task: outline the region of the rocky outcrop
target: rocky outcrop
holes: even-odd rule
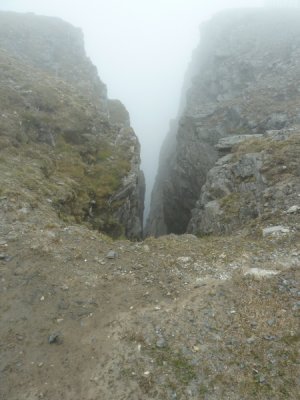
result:
[[[227,150],[229,153],[218,160],[216,164],[208,173],[206,182],[201,189],[200,200],[196,203],[196,207],[192,212],[192,217],[188,227],[188,232],[201,235],[205,235],[213,233],[229,233],[237,229],[239,230],[248,225],[253,219],[257,226],[260,222],[274,224],[284,221],[290,225],[298,225],[294,215],[299,213],[300,173],[299,163],[300,153],[300,129],[271,131],[260,137],[251,138],[247,137],[230,138],[232,143],[239,143]],[[223,141],[218,147],[224,150],[225,146]]]
[[[25,63],[65,81],[72,83],[84,91],[89,91],[98,102],[100,97],[106,100],[106,86],[100,81],[96,68],[86,56],[84,46],[84,38],[81,30],[57,18],[51,18],[43,16],[36,16],[32,13],[24,14],[19,14],[7,12],[1,12],[0,40],[1,48],[7,50],[10,55],[18,59],[22,59]]]
[[[153,197],[162,199],[163,203],[157,207],[156,202],[152,203],[148,224],[149,233],[156,236],[166,233],[182,233],[186,231],[192,216],[192,211],[200,197],[201,189],[206,181],[208,172],[215,164],[222,153],[215,147],[222,138],[245,135],[262,135],[268,130],[288,128],[298,123],[300,115],[300,94],[298,88],[300,81],[300,27],[299,20],[300,14],[298,10],[242,10],[221,12],[201,28],[201,43],[194,53],[188,76],[194,75],[186,95],[186,104],[172,141],[176,141],[175,150],[172,154],[161,154],[161,159],[168,158],[174,160],[164,168],[160,167]],[[260,163],[251,156],[245,163]],[[219,163],[219,170],[223,168]]]
[[[95,68],[85,54],[82,34],[80,30],[56,18],[38,17],[32,14],[2,13],[0,15],[0,130],[1,194],[10,197],[18,193],[27,208],[38,207],[45,202],[51,205],[63,221],[87,224],[114,237],[124,235],[131,239],[139,239],[142,235],[145,182],[140,167],[140,144],[131,126],[128,112],[119,101],[107,99],[105,84],[100,81]],[[6,178],[4,173],[10,165]]]

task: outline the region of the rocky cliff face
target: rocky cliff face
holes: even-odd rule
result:
[[[265,135],[245,135],[237,137],[232,137],[221,140],[218,147],[221,152],[227,151],[229,153],[220,158],[212,169],[208,172],[206,182],[201,189],[200,200],[196,203],[196,207],[192,212],[192,216],[187,231],[203,235],[214,233],[228,233],[246,226],[254,220],[254,228],[261,222],[276,225],[283,223],[293,229],[300,229],[298,214],[300,210],[299,204],[300,182],[300,131],[297,127],[289,130],[267,131]]]
[[[82,32],[57,18],[38,17],[30,14],[0,13],[0,104],[1,108],[0,125],[1,196],[23,199],[19,207],[30,210],[46,202],[67,222],[85,223],[113,236],[125,235],[133,240],[142,236],[143,207],[145,183],[140,167],[140,144],[130,125],[128,112],[120,102],[107,99],[105,86],[98,77],[96,69],[85,55]]]
[[[300,108],[300,93],[298,88],[300,81],[300,13],[296,10],[251,10],[253,11],[229,11],[218,14],[208,23],[202,27],[200,45],[194,54],[190,70],[193,77],[191,85],[186,95],[186,105],[179,121],[178,128],[172,140],[176,141],[175,152],[160,155],[162,159],[167,158],[174,160],[166,166],[160,165],[157,182],[152,196],[161,198],[163,203],[158,207],[153,201],[148,224],[149,234],[158,235],[171,232],[182,233],[186,231],[192,216],[192,211],[200,197],[201,189],[207,180],[207,174],[221,155],[216,147],[220,139],[233,136],[263,134],[268,130],[276,130],[293,126],[299,122]],[[193,231],[193,222],[188,229]],[[193,221],[197,217],[193,211]],[[221,171],[224,167],[219,164]]]
[[[171,166],[175,164],[176,140],[176,133],[178,125],[178,120],[171,121],[169,132],[165,139],[160,152],[159,165],[159,169],[151,196],[151,205],[150,216],[147,221],[145,232],[146,237],[147,236],[157,232],[161,235],[168,234],[168,228],[165,221],[165,215],[167,211],[165,206],[166,204],[164,197],[165,191],[162,189],[170,182],[169,177]]]

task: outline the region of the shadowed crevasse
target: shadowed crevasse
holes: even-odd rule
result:
[[[173,123],[162,147],[160,157],[160,164],[152,196],[151,208],[146,228],[146,234],[157,236],[169,233],[181,234],[187,231],[194,233],[207,233],[207,226],[203,228],[200,222],[201,208],[205,207],[201,190],[207,179],[207,173],[214,167],[217,160],[225,154],[216,146],[222,138],[246,135],[262,135],[271,130],[286,129],[297,125],[300,121],[300,94],[298,89],[300,81],[300,10],[254,10],[243,10],[225,11],[218,14],[201,27],[201,41],[194,53],[184,86],[182,103],[185,103],[177,121]],[[210,190],[210,201],[216,200],[220,195]],[[215,178],[213,174],[214,168],[209,178],[213,188]],[[234,174],[231,173],[232,187],[236,187]],[[230,185],[223,194],[230,195]],[[252,156],[254,170],[258,167]],[[227,229],[223,220],[223,231]],[[257,211],[251,218],[258,217]],[[249,187],[250,195],[254,191]]]

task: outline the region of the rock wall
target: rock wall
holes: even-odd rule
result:
[[[284,223],[296,229],[300,229],[299,220],[300,202],[299,196],[300,190],[300,128],[291,128],[275,131],[268,131],[263,135],[246,135],[222,139],[218,146],[223,155],[208,173],[206,181],[201,190],[200,198],[192,212],[192,217],[188,226],[188,232],[200,235],[230,233],[250,226],[253,221],[255,227],[261,223],[273,225]]]
[[[297,124],[300,119],[300,14],[299,10],[238,10],[221,12],[201,28],[201,43],[194,53],[188,76],[193,75],[190,87],[186,94],[186,104],[179,120],[178,128],[171,139],[176,142],[175,149],[172,153],[162,150],[161,160],[172,159],[173,162],[160,166],[157,180],[152,197],[162,199],[163,204],[152,203],[147,230],[151,234],[156,236],[166,233],[182,233],[186,231],[192,216],[192,211],[199,199],[201,190],[206,181],[208,171],[213,167],[220,156],[215,146],[223,138],[229,136],[263,134],[268,130],[285,128]]]
[[[176,142],[175,137],[178,126],[178,120],[171,121],[169,132],[164,141],[160,152],[159,165],[159,169],[151,195],[151,205],[149,217],[148,217],[145,229],[145,235],[147,236],[158,233],[163,235],[168,233],[168,228],[165,222],[166,204],[164,197],[166,192],[166,186],[171,183],[169,175],[171,170],[171,166],[175,166],[175,160]]]
[[[0,105],[1,109],[0,124],[0,159],[2,171],[11,164],[11,179],[5,181],[2,173],[1,191],[4,196],[13,196],[17,191],[29,208],[40,206],[44,202],[48,202],[56,211],[62,220],[68,223],[83,223],[109,234],[114,237],[124,235],[131,239],[138,239],[142,237],[145,182],[140,167],[140,146],[136,136],[130,125],[129,113],[119,101],[107,99],[105,86],[99,79],[96,68],[86,56],[81,31],[56,18],[40,17],[30,14],[21,14],[0,12]],[[18,170],[10,163],[14,158],[28,166],[28,170]]]

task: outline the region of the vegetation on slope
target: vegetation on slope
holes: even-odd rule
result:
[[[130,161],[129,154],[130,140],[115,147],[115,141],[119,131],[118,127],[109,122],[104,103],[94,101],[90,92],[83,91],[67,82],[27,64],[20,59],[13,57],[5,50],[0,50],[0,149],[1,155],[0,160],[2,172],[9,169],[10,181],[5,180],[3,173],[1,185],[3,194],[7,195],[9,191],[34,190],[38,201],[46,201],[45,193],[63,220],[89,223],[93,227],[114,235],[122,234],[123,229],[112,217],[114,211],[121,205],[117,203],[109,204],[109,199],[122,184],[122,180],[130,171]],[[128,129],[128,137],[132,132]],[[35,177],[35,185],[31,186]]]

